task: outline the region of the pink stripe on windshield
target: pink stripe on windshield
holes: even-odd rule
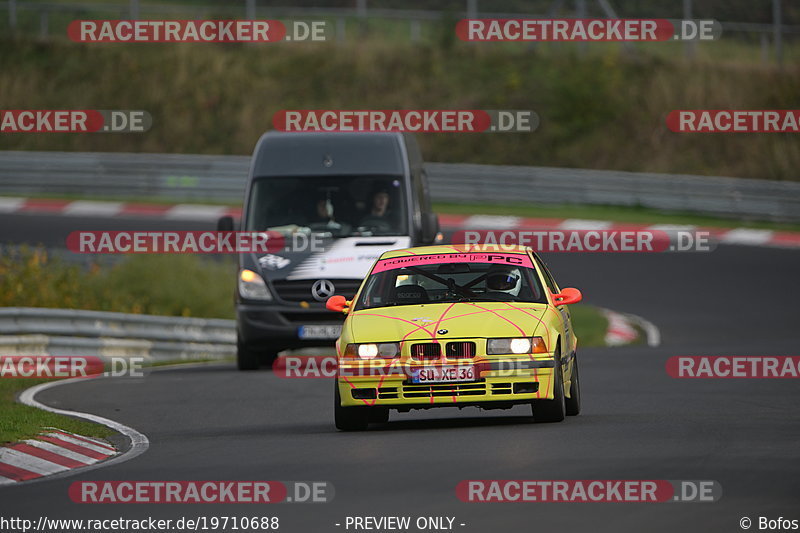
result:
[[[420,266],[453,263],[486,263],[533,268],[532,262],[527,254],[491,253],[465,253],[461,254],[438,254],[414,256],[406,256],[379,260],[371,272],[373,274],[409,266]]]

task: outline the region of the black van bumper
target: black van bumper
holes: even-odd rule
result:
[[[307,347],[333,346],[337,338],[302,338],[300,329],[304,326],[341,326],[344,321],[344,315],[329,311],[321,305],[305,309],[295,305],[237,303],[236,308],[237,329],[240,340],[250,348],[274,351]]]

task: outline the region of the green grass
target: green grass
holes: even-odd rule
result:
[[[604,338],[608,327],[608,321],[598,308],[585,304],[576,304],[569,306],[573,326],[576,335],[579,341],[579,349],[582,347],[594,347],[605,346]]]
[[[236,268],[233,256],[217,260],[191,255],[130,255],[113,264],[95,262],[87,268],[81,265],[69,264],[40,248],[23,247],[17,250],[6,249],[0,257],[0,306],[52,307],[178,316],[233,318],[233,293]]]
[[[689,213],[660,211],[653,209],[637,207],[578,205],[518,204],[495,205],[491,204],[460,204],[438,203],[434,205],[434,211],[441,214],[471,214],[504,215],[537,218],[572,218],[606,220],[627,223],[662,224],[681,224],[725,228],[736,228],[741,227],[790,231],[800,231],[800,225],[774,222],[720,218]]]
[[[792,109],[800,107],[800,70],[796,61],[781,68],[737,60],[733,47],[727,60],[690,63],[679,57],[662,57],[645,49],[630,58],[617,47],[601,47],[582,57],[574,47],[502,47],[456,42],[402,43],[381,40],[347,43],[281,43],[266,47],[210,44],[85,45],[61,41],[38,42],[21,38],[0,40],[0,55],[6,59],[0,73],[0,93],[7,109],[144,109],[154,117],[153,129],[143,134],[7,134],[0,136],[0,149],[235,154],[250,154],[258,137],[271,127],[272,116],[281,109],[440,109],[533,109],[540,115],[541,127],[534,133],[496,134],[419,134],[426,161],[570,167],[796,180],[800,159],[800,145],[792,134],[673,134],[666,129],[665,116],[673,109]]]
[[[33,437],[42,431],[43,427],[54,427],[86,436],[102,438],[114,434],[112,430],[104,426],[78,419],[45,411],[15,402],[16,395],[25,389],[50,380],[0,378],[0,444],[17,441]]]

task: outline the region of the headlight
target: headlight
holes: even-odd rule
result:
[[[487,355],[527,354],[536,353],[547,353],[546,345],[541,337],[535,337],[531,338],[509,338],[487,339]]]
[[[399,343],[367,343],[363,344],[348,344],[345,350],[344,357],[356,359],[369,360],[378,357],[385,359],[391,359],[399,355],[400,351]]]
[[[240,273],[238,281],[238,288],[240,296],[247,299],[266,300],[274,300],[262,277],[254,271],[247,269],[243,269]]]

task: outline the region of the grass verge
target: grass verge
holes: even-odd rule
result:
[[[79,419],[53,413],[19,403],[15,401],[16,396],[25,389],[50,380],[38,379],[19,379],[1,378],[0,383],[0,445],[33,437],[40,433],[44,427],[54,427],[86,436],[103,438],[114,434],[113,430],[101,425]]]
[[[441,214],[479,214],[513,216],[537,218],[569,218],[603,220],[625,223],[664,224],[681,224],[717,228],[740,228],[769,229],[781,231],[800,231],[800,225],[775,222],[733,219],[679,212],[670,212],[641,207],[573,205],[527,204],[507,204],[503,205],[483,204],[463,204],[435,203],[434,211]]]

